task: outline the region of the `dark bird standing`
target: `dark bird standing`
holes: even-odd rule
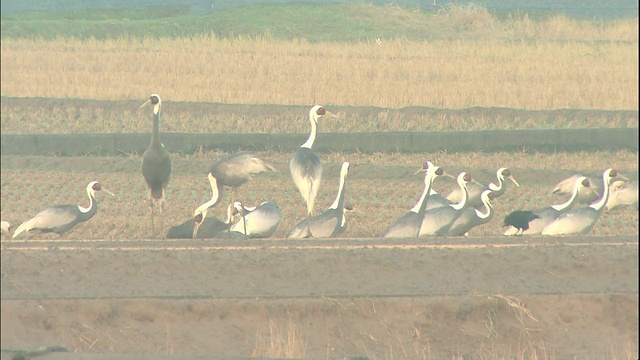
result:
[[[517,229],[516,235],[522,235],[523,232],[529,229],[529,222],[535,219],[537,219],[541,217],[532,211],[515,210],[504,218],[504,223],[503,227],[512,226]]]
[[[79,223],[87,221],[93,217],[97,210],[97,202],[95,196],[96,191],[102,190],[112,195],[114,194],[106,190],[98,181],[92,181],[87,186],[86,191],[90,201],[89,207],[86,208],[78,205],[59,205],[46,208],[29,220],[24,222],[17,228],[12,237],[14,238],[23,232],[28,232],[33,229],[39,230],[43,232],[53,232],[61,235],[75,227]]]
[[[160,212],[160,233],[162,237],[164,233],[163,220],[163,214],[164,204],[166,197],[166,191],[170,178],[172,165],[171,164],[171,156],[165,149],[160,140],[160,132],[159,128],[161,105],[161,99],[157,94],[153,94],[141,107],[141,108],[150,103],[153,108],[153,125],[150,145],[143,154],[142,163],[142,173],[149,191],[152,235],[156,236],[155,225],[155,208],[158,207]]]

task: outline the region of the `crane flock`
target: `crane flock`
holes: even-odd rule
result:
[[[191,219],[169,229],[165,236],[172,239],[189,238],[267,238],[273,236],[278,228],[283,215],[277,203],[272,200],[264,201],[253,207],[244,205],[236,196],[236,190],[257,174],[277,170],[270,162],[250,152],[243,151],[225,156],[213,162],[209,168],[207,175],[212,194],[209,200],[196,208]],[[488,223],[495,217],[492,202],[506,192],[506,179],[521,187],[509,170],[503,167],[496,171],[496,183],[480,183],[467,172],[461,172],[455,177],[458,187],[445,197],[437,193],[433,187],[434,179],[443,176],[455,178],[430,161],[426,161],[416,173],[424,173],[424,190],[413,207],[390,225],[380,236],[390,238],[467,235],[474,228]],[[564,203],[531,210],[516,209],[504,218],[504,235],[564,235],[589,233],[605,209],[612,209],[619,206],[638,206],[638,181],[630,181],[613,169],[606,169],[600,178],[574,175],[557,184],[552,194],[570,196]],[[329,116],[337,117],[320,105],[313,105],[308,114],[311,129],[308,138],[294,153],[289,165],[292,179],[305,203],[305,217],[286,233],[288,238],[329,238],[338,236],[345,231],[347,224],[345,200],[346,179],[351,165],[346,161],[342,163],[336,197],[327,210],[317,215],[313,215],[316,199],[322,179],[322,164],[319,157],[313,149],[316,139],[319,119]],[[142,174],[149,193],[152,236],[164,237],[164,207],[171,171],[171,156],[160,141],[159,123],[162,102],[158,94],[152,94],[141,107],[152,105],[153,124],[150,143],[142,158]],[[11,238],[35,229],[44,232],[52,232],[62,235],[81,223],[90,220],[97,212],[96,192],[102,190],[114,196],[97,181],[91,181],[85,189],[89,198],[89,207],[74,205],[59,205],[46,208],[17,227]],[[224,187],[231,187],[232,193],[224,221],[206,215],[222,200]],[[156,233],[155,208],[160,211],[160,229]],[[10,232],[10,224],[2,220],[2,233]]]

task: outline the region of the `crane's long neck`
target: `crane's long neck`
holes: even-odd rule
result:
[[[212,192],[212,196],[210,200],[201,205],[196,209],[196,213],[201,213],[210,208],[216,205],[220,200],[222,196],[223,188],[219,183],[217,179],[209,172],[208,177]]]
[[[329,208],[330,209],[341,209],[343,208],[344,196],[344,189],[346,177],[346,172],[342,172],[340,180],[337,195],[334,201]]]
[[[555,210],[559,212],[563,212],[568,210],[572,208],[574,205],[576,201],[579,190],[581,185],[581,181],[576,181],[573,188],[571,196],[568,200],[561,204],[554,205],[550,206]]]
[[[420,215],[420,216],[424,216],[428,202],[428,194],[430,193],[433,180],[433,178],[428,172],[425,178],[425,187],[421,196],[418,201],[415,205],[410,211],[414,212]]]
[[[486,219],[491,217],[493,215],[493,211],[491,203],[486,198],[482,197],[481,198],[481,199],[487,212],[483,213],[483,212],[479,210],[474,208],[476,214],[478,218],[482,219]]]
[[[314,144],[317,132],[317,121],[310,116],[311,130],[308,138],[305,143],[301,145],[301,147],[305,147],[311,149],[312,149]]]
[[[468,192],[465,184],[463,181],[459,181],[458,183],[462,191],[462,199],[456,204],[450,206],[456,210],[460,210],[465,207],[466,203],[468,199]]]
[[[494,194],[494,195],[498,196],[503,194],[506,188],[499,173],[497,175],[497,185],[493,182],[488,185],[488,187]]]
[[[151,140],[151,144],[153,145],[162,146],[160,139],[160,135],[159,126],[160,117],[159,112],[158,113],[154,113],[153,120],[152,136]]]
[[[79,218],[83,221],[87,220],[93,217],[95,214],[97,210],[97,202],[95,198],[95,192],[93,189],[89,188],[87,190],[87,194],[89,198],[90,202],[89,207],[86,208],[81,206],[77,206],[80,212]]]
[[[608,177],[609,177],[609,172],[605,172],[603,176],[603,192],[602,196],[599,201],[595,203],[590,205],[590,207],[597,211],[599,213],[601,213],[608,200],[610,192],[610,185]]]

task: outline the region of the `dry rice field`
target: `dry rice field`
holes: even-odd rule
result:
[[[576,172],[597,175],[610,166],[631,179],[638,179],[638,151],[555,153],[538,153],[524,149],[516,153],[323,153],[324,175],[315,209],[324,210],[336,195],[339,166],[344,160],[354,164],[346,183],[346,201],[355,208],[347,214],[348,229],[337,240],[284,241],[284,234],[304,215],[304,206],[287,170],[292,151],[258,153],[275,164],[279,172],[258,175],[238,191],[246,205],[273,199],[285,214],[274,239],[240,242],[151,239],[145,186],[140,173],[140,154],[105,157],[1,156],[1,217],[16,226],[45,206],[66,203],[86,205],[85,184],[96,179],[116,195],[98,194],[98,215],[63,236],[33,233],[13,240],[2,234],[2,303],[1,360],[18,353],[30,358],[41,345],[62,346],[69,353],[46,353],[41,359],[180,358],[449,359],[635,359],[638,355],[638,210],[628,207],[605,212],[589,235],[557,238],[501,236],[501,221],[511,210],[534,208],[563,201],[550,193],[555,183]],[[452,109],[505,107],[525,110],[579,109],[638,110],[638,36],[583,41],[550,39],[410,42],[402,39],[371,43],[343,44],[204,36],[189,39],[43,40],[2,39],[1,50],[2,133],[149,132],[149,114],[134,107],[155,92],[166,101],[165,131],[218,132],[233,123],[233,132],[283,132],[306,133],[308,124],[302,115],[284,121],[259,114],[244,118],[227,115],[218,127],[207,125],[222,119],[217,114],[184,110],[202,103],[296,105],[370,106],[391,109],[417,106]],[[521,186],[510,186],[502,197],[494,200],[495,218],[466,237],[383,242],[376,236],[414,204],[424,185],[420,176],[414,174],[425,160],[431,160],[453,174],[467,170],[476,180],[491,181],[498,167],[508,167]],[[202,151],[175,155],[164,220],[167,228],[191,218],[195,208],[211,196],[205,173],[210,163],[224,153]],[[470,126],[455,124],[456,129],[508,128],[516,118],[424,118],[407,125],[402,117],[386,118],[383,111],[365,126],[356,127],[357,117],[326,125],[323,131],[403,131],[455,127],[449,123],[467,120]],[[605,115],[591,119],[545,119],[543,125],[521,113],[526,128],[622,127],[637,130],[637,116],[612,120]],[[439,178],[434,188],[443,195],[453,188],[454,182]],[[211,214],[222,218],[227,195]],[[97,101],[111,101],[118,109],[92,104]]]

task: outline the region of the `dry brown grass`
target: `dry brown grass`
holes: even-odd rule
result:
[[[463,108],[475,106],[489,106],[531,109],[579,108],[592,109],[638,109],[638,41],[564,41],[487,39],[419,42],[396,39],[385,40],[381,46],[371,43],[310,43],[300,40],[286,42],[265,38],[220,39],[213,36],[201,36],[187,39],[130,39],[94,40],[58,39],[54,41],[3,39],[1,46],[2,79],[1,92],[3,96],[106,99],[141,99],[153,92],[161,94],[165,100],[226,103],[367,105],[394,108],[414,105],[447,108]],[[637,30],[637,21],[630,26]]]
[[[414,205],[423,187],[421,176],[412,175],[425,159],[431,159],[453,175],[464,170],[480,181],[493,181],[497,167],[510,167],[521,188],[509,187],[504,195],[493,201],[496,214],[492,222],[472,230],[471,236],[496,236],[502,234],[502,219],[510,212],[517,209],[531,209],[564,201],[550,193],[557,182],[578,171],[595,175],[610,166],[631,178],[637,178],[637,166],[638,156],[637,152],[621,151],[616,153],[610,152],[560,154],[496,153],[451,154],[443,153],[406,155],[400,154],[334,154],[320,155],[324,165],[323,180],[316,203],[316,211],[324,211],[334,199],[338,184],[339,167],[343,160],[354,164],[346,183],[346,202],[352,204],[356,210],[347,214],[348,226],[342,238],[377,237],[394,221]],[[139,156],[112,158],[88,157],[73,158],[29,157],[22,158],[5,156],[2,160],[1,183],[1,199],[2,219],[10,221],[15,226],[31,217],[44,206],[65,203],[88,205],[84,187],[92,180],[98,180],[117,195],[113,197],[103,194],[98,194],[99,212],[89,223],[80,225],[64,237],[71,239],[131,239],[148,237],[150,233],[149,212],[146,202],[147,192],[139,171],[140,161]],[[290,177],[288,165],[291,154],[270,152],[259,154],[275,164],[279,172],[260,175],[239,189],[238,196],[249,205],[268,200],[276,201],[283,212],[283,219],[274,237],[281,238],[304,216],[304,203]],[[200,154],[191,158],[174,157],[174,174],[169,186],[165,214],[165,229],[191,218],[195,208],[210,198],[211,192],[205,176],[209,163],[222,154],[217,152]],[[638,235],[638,213],[636,209],[622,208],[605,212],[592,231],[592,235]],[[454,181],[439,178],[433,188],[446,195],[454,186]],[[225,193],[222,203],[211,212],[212,216],[223,218],[230,194]],[[57,238],[57,235],[33,233],[26,236],[30,238]]]

